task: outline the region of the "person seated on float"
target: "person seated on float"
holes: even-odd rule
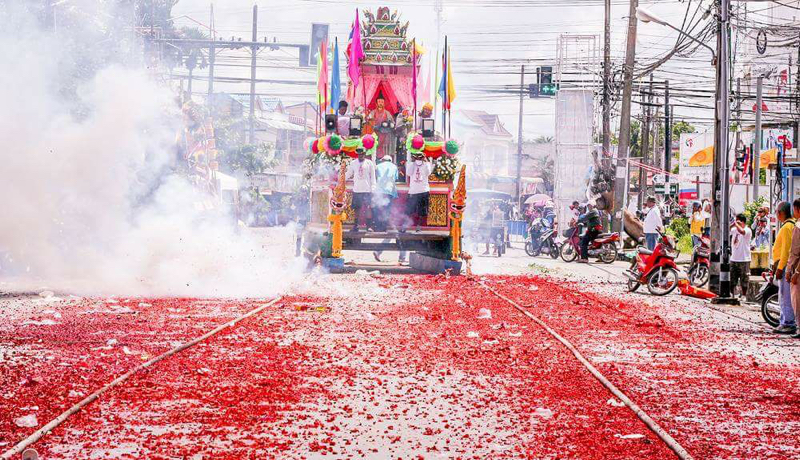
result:
[[[348,102],[344,101],[340,101],[337,116],[338,114],[337,125],[337,134],[343,138],[349,137],[350,129],[350,122],[351,114],[347,112],[349,107]]]
[[[577,220],[577,225],[582,225],[586,227],[586,231],[581,239],[580,248],[581,251],[579,263],[588,263],[588,248],[591,242],[595,240],[602,230],[602,225],[599,212],[594,207],[591,203],[586,203],[586,210]]]

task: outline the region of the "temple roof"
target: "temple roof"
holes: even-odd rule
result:
[[[408,23],[401,25],[398,12],[390,12],[389,7],[380,7],[375,14],[368,10],[363,11],[365,20],[362,24],[362,44],[366,57],[364,64],[393,65],[410,65],[412,60],[412,53],[411,46],[406,39]]]

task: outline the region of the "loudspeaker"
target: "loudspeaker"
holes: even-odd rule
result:
[[[325,114],[325,131],[328,133],[335,133],[337,130],[337,124],[338,116],[335,114]]]
[[[435,120],[431,118],[423,118],[422,121],[422,134],[423,138],[433,138],[435,134]]]

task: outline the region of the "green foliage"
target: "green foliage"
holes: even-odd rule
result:
[[[679,239],[686,235],[689,235],[690,228],[689,225],[688,218],[682,217],[673,218],[668,227],[672,235]]]
[[[257,145],[246,144],[242,146],[220,151],[219,159],[221,168],[226,172],[231,172],[242,171],[248,176],[250,176],[261,173],[274,167],[275,163],[273,145],[262,143]]]
[[[757,213],[758,208],[765,206],[766,199],[763,197],[759,197],[755,200],[744,204],[745,209],[743,213],[746,215],[747,221],[748,226],[751,226]]]
[[[678,239],[676,245],[678,250],[683,254],[687,254],[691,255],[693,250],[693,245],[691,235],[687,234]]]
[[[543,181],[544,188],[547,190],[553,190],[554,184],[554,160],[552,156],[547,156],[540,158],[536,158],[532,161],[535,163],[536,170],[537,168]]]
[[[230,173],[241,171],[250,176],[261,173],[274,167],[277,161],[274,157],[274,145],[265,143],[255,144],[248,144],[245,139],[245,133],[243,120],[230,117],[220,117],[215,122],[215,134],[216,144],[219,154],[220,166],[223,172]]]

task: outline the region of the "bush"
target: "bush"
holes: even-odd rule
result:
[[[675,238],[679,240],[688,235],[690,230],[689,225],[688,218],[684,217],[676,217],[672,219],[672,220],[667,229],[672,231],[669,233],[676,237]]]
[[[763,207],[766,201],[764,197],[758,197],[757,199],[748,203],[745,203],[744,208],[745,208],[744,213],[747,219],[747,225],[752,226],[755,217],[759,208]]]

